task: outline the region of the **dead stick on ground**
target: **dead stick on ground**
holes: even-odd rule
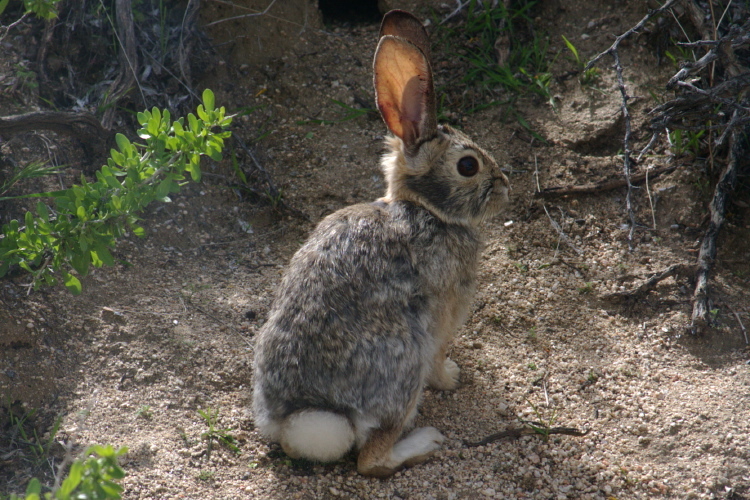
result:
[[[716,240],[719,232],[724,222],[725,213],[729,198],[736,185],[738,164],[746,153],[742,136],[742,132],[735,129],[730,134],[730,150],[728,163],[716,186],[713,198],[709,207],[710,215],[709,225],[701,245],[698,260],[698,270],[696,276],[696,285],[693,295],[693,307],[691,328],[694,333],[698,330],[710,324],[711,300],[708,293],[708,279],[716,254]]]
[[[642,298],[652,290],[663,280],[673,276],[687,276],[692,275],[695,271],[695,266],[680,264],[675,264],[662,271],[655,274],[634,289],[629,291],[619,292],[604,295],[600,298],[611,302],[620,303],[638,300]]]
[[[477,442],[465,443],[465,447],[476,447],[485,445],[501,439],[510,438],[516,439],[526,435],[532,435],[547,436],[555,434],[569,435],[579,437],[586,436],[590,430],[582,431],[576,428],[564,427],[556,427],[550,428],[540,423],[534,422],[528,422],[526,427],[515,428],[493,434]]]
[[[80,140],[87,151],[87,155],[91,155],[96,157],[105,155],[112,135],[104,128],[94,115],[85,112],[37,111],[18,115],[0,117],[0,134],[14,134],[31,131],[46,130],[75,137]]]
[[[750,343],[748,339],[747,331],[742,322],[740,316],[736,311],[732,311],[738,322],[744,337],[745,343],[746,345],[750,345]]]
[[[648,20],[671,7],[678,0],[670,0],[661,7],[651,11],[636,25],[621,35],[617,36],[614,42],[608,49],[591,59],[584,69],[584,71],[588,70],[600,59],[609,53],[613,58],[618,84],[622,99],[621,106],[625,124],[625,134],[623,142],[623,175],[627,185],[626,206],[630,227],[628,234],[628,242],[629,250],[633,251],[633,236],[636,224],[632,201],[633,186],[630,179],[631,167],[630,149],[631,131],[631,119],[628,107],[629,96],[624,82],[623,71],[618,51],[619,44],[625,39],[642,28]]]
[[[627,180],[620,178],[616,179],[587,184],[556,187],[550,187],[533,193],[538,197],[549,198],[567,195],[596,193],[621,188],[627,186]],[[662,174],[669,173],[676,169],[676,165],[664,166],[666,167],[655,168],[635,175],[631,175],[630,180],[631,184],[637,184],[644,181],[648,178],[652,180],[656,177]]]

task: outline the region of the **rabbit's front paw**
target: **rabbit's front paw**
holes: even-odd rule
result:
[[[458,386],[460,373],[460,369],[454,361],[446,357],[443,362],[435,365],[432,373],[428,380],[428,384],[431,388],[439,390],[453,390]]]

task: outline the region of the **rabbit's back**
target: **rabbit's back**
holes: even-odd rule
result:
[[[260,332],[256,352],[256,393],[256,412],[272,420],[279,420],[298,410],[309,408],[329,410],[355,418],[366,417],[381,421],[399,421],[410,406],[409,398],[420,388],[432,364],[437,340],[430,333],[445,290],[467,287],[467,297],[473,289],[473,271],[479,247],[477,235],[469,228],[450,227],[425,210],[407,202],[377,203],[348,207],[326,218],[294,257],[280,287],[268,320]]]

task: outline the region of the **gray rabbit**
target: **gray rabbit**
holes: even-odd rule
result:
[[[464,321],[475,292],[477,263],[481,245],[478,227],[483,220],[496,215],[508,199],[509,183],[492,157],[462,133],[446,125],[438,125],[427,35],[420,21],[405,11],[391,11],[384,17],[374,62],[374,82],[378,106],[390,133],[382,165],[387,182],[387,194],[373,203],[349,206],[326,217],[292,259],[256,344],[254,392],[255,423],[261,434],[280,445],[290,457],[325,462],[337,460],[356,446],[359,473],[386,478],[401,468],[425,461],[440,447],[444,436],[434,427],[417,428],[402,438],[415,416],[424,386],[450,391],[458,385],[459,367],[446,356],[450,339]]]

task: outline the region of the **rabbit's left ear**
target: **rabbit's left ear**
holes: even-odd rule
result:
[[[393,134],[402,139],[408,151],[415,152],[419,144],[437,135],[436,101],[432,74],[429,62],[423,51],[411,42],[398,36],[384,35],[380,40],[375,54],[374,69],[374,81],[377,105],[388,128]]]
[[[401,10],[390,10],[383,18],[380,30],[380,37],[387,35],[392,35],[404,38],[412,43],[420,49],[428,60],[430,60],[430,45],[428,35],[423,25],[415,16],[408,12]]]

